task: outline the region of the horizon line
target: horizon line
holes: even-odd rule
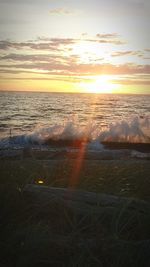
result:
[[[0,92],[8,92],[12,93],[10,92],[14,93],[12,92],[19,93],[55,93],[70,94],[88,94],[92,95],[90,94],[99,95],[150,95],[150,93],[119,93],[115,92],[113,93],[114,92],[110,93],[102,93],[98,92],[100,93],[95,92],[97,93],[93,92],[76,92],[70,91],[72,92],[66,91],[68,92],[64,91],[44,91],[40,90],[42,91],[34,90],[8,90],[0,89]]]

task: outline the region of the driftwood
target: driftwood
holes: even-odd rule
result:
[[[47,204],[53,202],[62,203],[68,207],[72,208],[80,212],[86,213],[94,211],[92,212],[99,214],[100,211],[108,209],[122,209],[131,212],[135,211],[142,214],[146,214],[150,212],[150,204],[143,200],[132,198],[128,198],[98,193],[83,191],[64,188],[58,188],[45,186],[41,186],[33,184],[29,184],[24,187],[23,192],[26,198],[30,198],[31,202],[35,203],[42,206],[43,206],[45,202],[47,206]]]

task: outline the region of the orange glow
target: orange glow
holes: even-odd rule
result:
[[[82,166],[82,164],[84,157],[85,153],[86,145],[87,142],[86,142],[82,145],[81,146],[77,155],[77,157],[73,166],[72,173],[69,183],[68,187],[72,189],[76,186],[79,176],[80,171]]]
[[[108,75],[92,76],[79,76],[80,81],[79,82],[74,79],[78,77],[72,78],[74,77],[67,77],[68,81],[64,81],[62,76],[59,76],[55,79],[59,78],[58,80],[54,80],[49,77],[49,80],[42,79],[38,80],[38,73],[34,79],[30,78],[28,80],[23,78],[19,80],[10,78],[2,81],[1,83],[0,90],[5,91],[28,91],[51,92],[86,93],[119,93],[123,94],[128,93],[149,93],[149,85],[133,84],[123,84],[119,76]]]
[[[83,82],[83,84],[81,81],[80,86],[80,87],[84,89],[86,91],[84,92],[95,93],[113,93],[114,89],[118,88],[119,86],[120,88],[120,85],[111,83],[111,78],[112,80],[111,76],[107,75],[102,75],[94,77],[94,81],[89,82],[87,83]]]

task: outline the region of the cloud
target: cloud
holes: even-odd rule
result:
[[[99,33],[95,36],[98,38],[110,39],[114,38],[118,38],[119,35],[116,33]]]
[[[125,41],[123,41],[118,38],[121,36],[116,33],[99,33],[97,34],[96,35],[96,39],[95,41],[99,43],[107,43],[114,44],[118,45],[125,44]]]
[[[135,55],[142,56],[140,51],[118,51],[111,54],[112,57],[117,57],[129,55]]]
[[[25,49],[23,48],[27,49],[42,50],[59,50],[60,46],[65,45],[69,45],[73,44],[77,41],[76,39],[68,38],[50,38],[45,40],[41,38],[40,39],[41,42],[39,42],[39,40],[23,42],[16,42],[4,40],[0,41],[0,50],[17,49],[15,50]]]
[[[0,57],[0,60],[6,60],[6,61],[10,60],[14,61],[18,61],[22,62],[21,61],[42,62],[42,61],[49,62],[51,60],[55,60],[55,63],[57,60],[62,61],[60,60],[67,61],[68,61],[68,59],[72,61],[75,61],[80,57],[76,55],[72,55],[69,57],[64,56],[60,55],[46,54],[35,54],[25,55],[12,53],[12,54],[5,55]]]
[[[14,49],[18,50],[25,49],[40,50],[57,51],[62,50],[62,46],[64,46],[65,49],[68,46],[72,45],[81,41],[81,39],[75,38],[53,38],[43,37],[39,37],[35,40],[31,40],[23,42],[18,42],[6,40],[1,40],[0,43],[0,50],[5,50]],[[126,43],[115,37],[119,36],[115,33],[107,33],[105,34],[97,34],[97,38],[87,38],[85,34],[83,35],[82,36],[82,41],[88,42],[103,43],[120,45]]]
[[[50,75],[50,77],[28,77],[30,76],[26,77],[10,77],[8,78],[7,76],[7,80],[30,80],[34,81],[32,80],[41,81],[60,81],[72,83],[88,82],[90,82],[93,80],[90,78],[72,77],[63,75],[59,76],[60,77],[54,75]],[[34,71],[33,74],[35,74]]]
[[[86,37],[88,35],[87,32],[85,32],[81,34],[82,37]]]
[[[0,58],[1,63],[0,66],[0,73],[13,73],[18,74],[22,72],[31,73],[33,72],[38,74],[41,72],[51,75],[57,75],[58,77],[62,75],[69,75],[72,77],[99,75],[103,74],[110,75],[123,75],[146,74],[150,74],[150,65],[141,65],[128,63],[124,64],[117,65],[110,63],[106,63],[104,57],[96,57],[92,55],[85,54],[86,58],[85,63],[81,63],[82,61],[81,54],[77,52],[75,53],[69,49],[73,48],[74,44],[80,44],[80,41],[83,41],[89,45],[89,42],[97,42],[114,43],[119,42],[117,33],[105,33],[97,34],[97,38],[90,39],[86,37],[80,39],[70,38],[55,38],[39,37],[35,40],[31,40],[24,42],[17,42],[6,40],[0,41],[0,48],[2,51]],[[132,51],[119,51],[112,53],[113,57],[129,55],[136,55],[140,57],[141,51]]]
[[[36,61],[48,61],[49,57],[48,55],[30,55],[14,54],[10,54],[6,55],[2,56],[1,55],[0,60],[6,60],[17,61],[21,62],[22,61],[33,61],[31,62]]]
[[[106,63],[102,64],[80,64],[72,60],[72,62],[68,57],[68,61],[64,62],[60,62],[59,60],[54,60],[47,63],[48,62],[44,62],[34,63],[35,62],[30,63],[8,64],[10,65],[1,64],[0,67],[2,70],[6,69],[9,74],[9,70],[14,70],[19,69],[19,71],[22,70],[34,70],[38,72],[40,71],[44,71],[49,72],[49,74],[65,75],[80,76],[99,75],[103,74],[114,75],[123,75],[144,74],[150,74],[150,65],[141,65],[127,64],[115,65]]]
[[[73,12],[65,8],[57,8],[55,9],[50,9],[49,12],[51,14],[65,15],[72,15],[73,13]]]
[[[0,41],[0,50],[6,50],[10,48],[11,48],[12,44],[12,42],[6,41],[5,40],[3,41],[4,40]]]
[[[113,39],[115,40],[101,39],[99,40],[95,40],[95,42],[108,44],[121,45],[126,44],[126,42],[125,41],[117,40]]]
[[[141,74],[150,74],[150,65],[141,65],[127,64],[115,65],[107,63],[102,63],[104,64],[81,64],[77,66],[76,71],[85,75],[98,75],[102,74],[115,75],[134,74],[140,73]]]
[[[131,79],[120,79],[116,80],[118,79],[114,80],[111,80],[111,83],[125,85],[150,85],[150,80],[138,79],[133,79],[129,78]]]
[[[116,33],[101,33],[95,34],[97,35],[93,38],[87,37],[89,36],[85,33],[86,34],[81,34],[83,35],[81,36],[86,38],[83,40],[90,42],[100,43],[119,45],[120,45],[127,43],[119,38],[120,36]]]

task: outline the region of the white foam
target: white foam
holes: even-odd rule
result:
[[[110,127],[103,131],[101,131],[98,137],[99,140],[102,141],[111,141],[118,142],[143,143],[149,143],[150,141],[150,117],[148,116],[147,116],[143,118],[135,117],[130,121],[128,122],[124,120],[124,121],[114,123],[108,126]]]
[[[73,140],[77,139],[85,142],[89,141],[88,147],[89,149],[100,150],[103,148],[100,142],[105,141],[123,142],[140,143],[150,143],[150,116],[146,116],[143,118],[135,117],[129,121],[122,120],[124,121],[117,122],[110,125],[105,129],[91,121],[85,126],[81,126],[78,121],[78,119],[73,117],[67,121],[63,124],[56,124],[52,126],[43,128],[43,127],[37,129],[31,133],[27,134],[20,135],[10,138],[4,139],[0,141],[0,146],[8,146],[12,144],[18,144],[22,145],[27,144],[34,144],[36,143],[41,145],[45,143],[49,140]]]
[[[92,151],[103,151],[104,150],[104,146],[97,140],[92,140],[94,141],[89,142],[86,147],[87,150]]]

